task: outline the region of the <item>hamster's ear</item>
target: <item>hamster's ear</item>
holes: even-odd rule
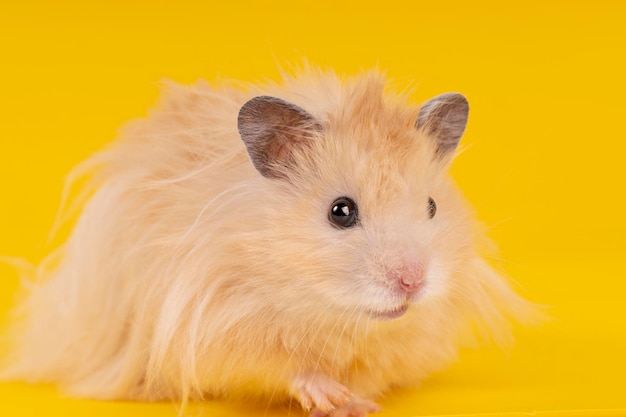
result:
[[[461,94],[457,93],[446,93],[435,97],[423,104],[420,110],[415,126],[416,129],[423,130],[435,140],[437,145],[436,150],[438,155],[442,157],[453,151],[457,146],[462,136],[466,126],[468,118],[469,106],[467,99]]]
[[[281,167],[289,167],[293,165],[293,150],[309,145],[317,133],[321,132],[322,128],[318,121],[310,114],[296,105],[275,97],[265,96],[258,96],[245,103],[239,111],[238,122],[239,133],[247,148],[248,153],[256,169],[264,176],[270,178],[283,178]]]

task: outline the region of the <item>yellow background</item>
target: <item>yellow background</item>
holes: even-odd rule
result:
[[[468,96],[472,109],[464,143],[470,147],[457,159],[453,173],[502,250],[500,263],[534,301],[552,306],[553,321],[539,329],[520,332],[517,347],[508,354],[489,349],[465,352],[461,363],[429,379],[421,388],[396,391],[382,400],[383,416],[545,412],[537,415],[626,415],[626,267],[625,173],[626,157],[626,2],[614,1],[459,2],[455,1],[324,1],[300,3],[288,1],[66,1],[2,0],[0,8],[0,254],[38,260],[50,249],[45,240],[56,212],[65,175],[77,163],[114,138],[118,127],[130,118],[144,115],[157,98],[159,81],[165,77],[187,84],[199,78],[278,79],[277,64],[299,63],[303,59],[349,73],[377,65],[401,85],[416,84],[415,102],[445,91],[461,91]],[[127,415],[176,416],[173,404],[106,403],[62,398],[52,387],[0,383],[0,416]],[[187,415],[222,416],[262,416],[265,409],[224,403],[210,403],[190,406]],[[0,264],[0,312],[6,313],[19,279],[10,268]],[[269,410],[267,416],[285,416],[284,410]]]

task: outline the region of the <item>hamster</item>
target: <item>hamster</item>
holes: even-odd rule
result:
[[[20,307],[21,317],[13,333],[13,347],[1,378],[56,383],[74,397],[147,401],[165,399],[253,398],[272,403],[296,400],[313,416],[363,416],[379,410],[375,399],[393,387],[412,385],[454,360],[470,329],[477,330],[504,344],[511,338],[511,321],[524,321],[533,308],[483,258],[486,239],[469,206],[446,173],[467,123],[469,107],[465,97],[457,92],[438,95],[420,106],[412,105],[406,96],[390,92],[385,76],[376,70],[345,78],[327,70],[307,69],[276,84],[240,89],[227,84],[212,87],[202,82],[188,88],[170,83],[159,106],[147,118],[129,123],[118,140],[80,166],[91,177],[85,191],[89,196],[67,242],[42,262]]]

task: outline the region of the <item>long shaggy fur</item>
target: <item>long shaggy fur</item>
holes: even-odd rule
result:
[[[189,87],[168,84],[161,104],[146,119],[135,121],[125,128],[121,138],[86,164],[93,177],[88,189],[93,190],[67,243],[43,262],[20,308],[13,334],[14,345],[1,378],[55,382],[72,395],[91,398],[144,400],[252,396],[281,401],[290,397],[294,375],[318,371],[338,381],[360,396],[374,397],[394,386],[413,384],[454,359],[466,330],[471,326],[505,344],[511,337],[509,319],[524,319],[532,310],[483,259],[481,251],[485,241],[466,204],[445,173],[451,158],[437,158],[431,138],[413,128],[419,110],[403,97],[388,93],[383,75],[375,71],[344,79],[334,74],[311,69],[296,77],[285,76],[284,83],[242,91],[231,86],[211,87],[202,83]],[[295,167],[284,173],[284,179],[263,178],[252,165],[237,130],[237,112],[248,99],[261,94],[281,97],[307,110],[325,127],[310,150],[295,155]],[[396,301],[380,287],[387,269],[414,253],[429,261],[428,283],[423,295],[401,319],[378,321],[369,312],[383,310]],[[328,207],[336,197],[352,196],[359,206],[360,226],[340,231],[328,223]],[[437,201],[438,213],[431,221],[425,218],[428,196]]]

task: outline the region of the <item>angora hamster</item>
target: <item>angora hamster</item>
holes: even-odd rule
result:
[[[86,190],[91,193],[66,244],[43,262],[21,307],[23,316],[14,333],[14,348],[3,378],[55,382],[72,395],[92,398],[145,400],[232,397],[284,401],[295,399],[314,416],[363,416],[378,409],[375,398],[392,387],[414,384],[455,358],[467,328],[482,329],[501,342],[510,338],[510,320],[522,320],[531,309],[486,262],[481,251],[485,237],[447,171],[468,121],[468,101],[459,93],[442,94],[419,106],[411,105],[405,96],[389,93],[384,76],[375,70],[344,79],[329,71],[311,69],[277,84],[243,90],[227,85],[169,86],[160,105],[147,118],[130,123],[117,141],[86,163],[92,179]]]

